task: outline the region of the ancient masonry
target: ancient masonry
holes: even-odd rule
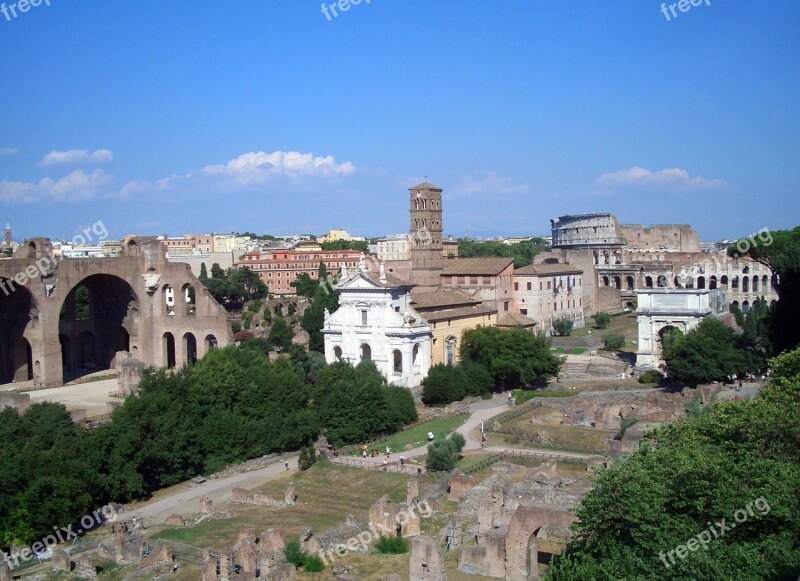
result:
[[[457,473],[450,480],[451,498],[460,498],[459,510],[448,529],[446,541],[452,549],[460,549],[459,568],[462,572],[517,581],[537,580],[539,556],[553,551],[553,546],[561,546],[570,539],[570,526],[577,520],[572,511],[592,486],[587,479],[559,477],[556,462],[549,462],[530,470],[517,465],[501,462],[492,467],[492,475],[477,486],[470,477]]]
[[[233,340],[226,313],[185,264],[167,262],[165,247],[155,238],[132,237],[124,240],[121,255],[113,258],[55,259],[50,239],[38,238],[26,241],[9,260],[0,261],[0,382],[33,380],[36,386],[56,386],[63,382],[64,374],[114,368],[119,352],[128,352],[132,357],[148,366],[171,368],[202,358],[209,349],[227,346]],[[76,304],[77,290],[82,287],[88,291],[88,306]],[[136,369],[122,365],[130,385],[135,381]]]

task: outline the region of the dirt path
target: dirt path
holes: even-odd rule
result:
[[[298,472],[297,464],[298,454],[286,454],[273,464],[261,469],[234,475],[226,478],[209,480],[205,483],[182,491],[165,498],[140,504],[133,505],[120,515],[120,520],[130,520],[133,516],[144,519],[146,525],[161,524],[168,517],[173,514],[180,514],[184,516],[198,513],[200,509],[200,498],[207,495],[216,505],[230,499],[232,489],[237,487],[246,488],[260,482],[287,474],[294,474]],[[289,461],[290,469],[287,473],[284,463],[285,459]]]

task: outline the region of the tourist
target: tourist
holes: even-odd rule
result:
[[[285,460],[285,462],[284,460],[285,468],[288,472],[289,468],[289,464],[288,460]]]

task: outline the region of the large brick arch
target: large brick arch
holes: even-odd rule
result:
[[[28,291],[31,297],[31,315],[23,334],[30,345],[33,361],[38,363],[35,384],[46,386],[59,385],[63,380],[62,357],[62,341],[65,336],[74,350],[75,342],[83,332],[92,332],[97,340],[97,330],[86,328],[76,332],[81,325],[76,325],[66,333],[60,333],[60,313],[63,304],[69,306],[69,295],[80,285],[95,286],[97,304],[112,309],[116,318],[105,325],[126,331],[127,339],[120,335],[105,346],[106,350],[120,346],[124,338],[131,352],[145,364],[159,367],[163,366],[164,357],[162,337],[168,332],[178,339],[189,333],[196,338],[196,356],[201,359],[206,351],[206,336],[213,335],[219,348],[232,343],[232,336],[225,311],[192,273],[188,264],[167,262],[165,249],[155,238],[133,237],[124,240],[121,256],[112,258],[54,259],[50,241],[42,237],[25,242],[10,260],[0,261],[0,279],[13,279],[21,273],[27,281],[23,288],[16,287],[9,292],[8,299]],[[185,342],[179,339],[176,343],[176,365],[182,366],[192,353],[186,353]],[[171,315],[164,299],[165,286],[174,289],[175,308]],[[193,288],[194,299],[191,308],[186,304],[184,291],[187,284]],[[111,362],[100,346],[98,357],[104,365]],[[101,335],[108,335],[109,329],[101,327]],[[7,296],[0,290],[0,302]],[[89,339],[84,335],[84,345]]]
[[[555,529],[567,529],[577,518],[573,515],[563,510],[531,506],[519,506],[515,511],[511,520],[506,538],[505,554],[506,558],[506,580],[511,581],[535,581],[539,579],[537,553],[536,538],[541,528],[545,526]]]

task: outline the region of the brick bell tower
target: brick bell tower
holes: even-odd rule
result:
[[[410,233],[412,282],[416,285],[415,292],[425,292],[433,290],[441,285],[440,276],[443,270],[442,217],[442,188],[432,184],[426,181],[409,189],[410,195]]]

